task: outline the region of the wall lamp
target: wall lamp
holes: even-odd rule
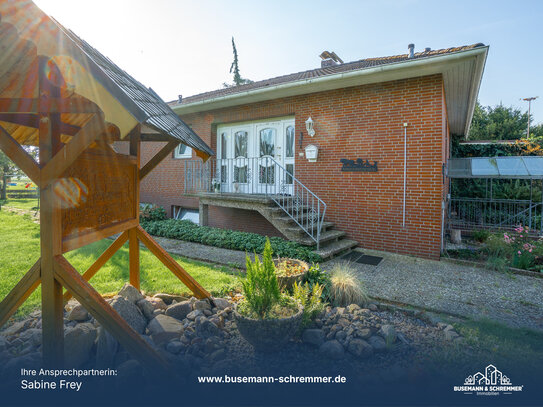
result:
[[[314,124],[314,122],[310,116],[305,122],[306,126],[306,129],[309,135],[312,137],[315,135]]]

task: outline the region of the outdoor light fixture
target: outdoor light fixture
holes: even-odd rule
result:
[[[315,134],[314,126],[314,122],[310,116],[305,122],[307,131],[309,135],[309,136],[313,137]]]

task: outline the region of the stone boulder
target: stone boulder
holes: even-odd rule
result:
[[[140,292],[138,289],[128,283],[126,283],[119,292],[118,295],[135,304],[139,301],[145,298]]]
[[[184,327],[182,323],[176,319],[169,316],[163,315],[158,315],[150,321],[147,327],[151,336],[153,340],[157,345],[161,345],[165,343],[169,342],[173,339],[179,339],[183,333]]]
[[[80,322],[85,321],[89,318],[89,315],[86,309],[80,304],[74,306],[69,313],[67,319],[70,321],[76,321]]]
[[[386,343],[390,343],[390,344],[395,342],[397,338],[397,333],[394,327],[395,326],[389,325],[387,324],[382,326],[379,332],[380,335],[385,339]]]
[[[98,339],[96,343],[96,367],[100,369],[106,368],[110,368],[114,366],[115,356],[119,347],[118,341],[108,332],[101,326],[98,331]]]
[[[116,296],[111,303],[111,305],[128,324],[137,332],[141,334],[144,333],[147,321],[140,310],[136,304],[132,302],[121,296]]]
[[[369,343],[364,340],[360,339],[354,339],[349,342],[348,351],[357,357],[362,359],[370,357],[373,353],[373,348]]]
[[[372,347],[375,352],[382,352],[386,350],[387,348],[385,341],[381,336],[373,335],[375,336],[371,336],[367,341]]]
[[[145,298],[140,300],[136,302],[136,304],[143,314],[148,320],[150,320],[154,317],[154,313],[155,309],[152,303],[146,299]]]
[[[326,357],[331,359],[336,360],[340,359],[344,357],[344,349],[342,345],[336,340],[331,340],[324,343],[320,346],[319,351],[322,354]]]
[[[71,329],[66,331],[64,339],[64,351],[65,365],[68,367],[78,367],[87,362],[90,357],[91,350],[97,335],[97,330],[91,323],[82,323]]]
[[[196,328],[196,332],[197,336],[204,338],[208,338],[219,335],[220,331],[220,329],[213,323],[206,319],[202,319]]]
[[[173,301],[180,302],[187,300],[187,298],[180,295],[176,295],[161,293],[157,293],[152,297],[161,299],[166,305],[170,305]]]
[[[223,298],[213,298],[213,302],[218,309],[223,310],[227,308],[232,306],[232,304],[227,300]]]
[[[165,315],[169,316],[181,321],[186,318],[188,314],[192,312],[192,306],[190,301],[182,301],[184,302],[177,303],[169,306],[166,310]]]
[[[319,347],[324,343],[325,337],[324,331],[321,329],[307,329],[303,331],[302,336],[302,341],[305,343]]]
[[[195,302],[193,308],[196,310],[203,310],[201,311],[210,310],[212,308],[210,303],[207,299],[203,299]]]

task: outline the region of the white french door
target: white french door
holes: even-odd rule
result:
[[[218,126],[217,133],[218,158],[217,167],[223,192],[264,194],[271,193],[291,194],[293,181],[295,157],[295,145],[294,118],[284,120],[234,124],[222,126]]]

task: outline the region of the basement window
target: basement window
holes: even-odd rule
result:
[[[188,158],[192,158],[192,149],[184,144],[180,144],[175,148],[174,153],[174,157],[175,159]]]
[[[198,209],[194,209],[186,208],[178,206],[172,206],[172,215],[173,219],[182,220],[188,220],[196,224],[199,224],[199,211]]]

